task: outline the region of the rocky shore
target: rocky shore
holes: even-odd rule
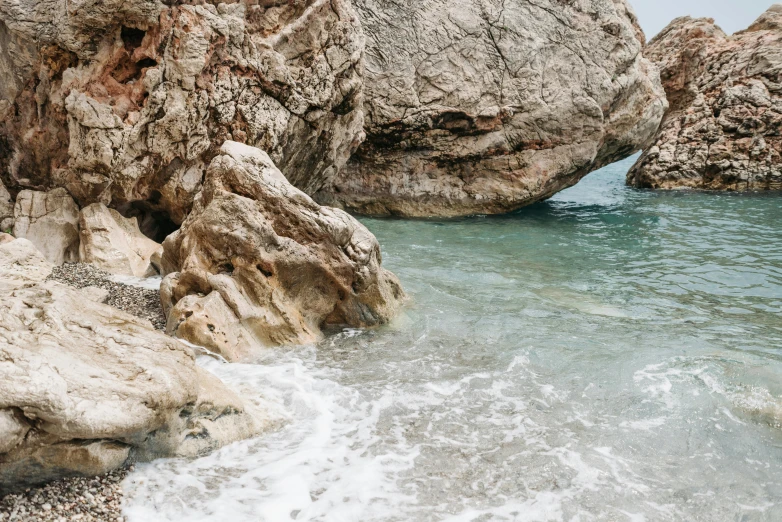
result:
[[[0,522],[125,522],[121,512],[122,489],[119,484],[133,467],[116,470],[101,476],[90,478],[78,477],[59,480],[40,487],[28,489],[20,493],[8,495],[0,499]]]
[[[159,290],[148,289],[121,283],[112,279],[112,275],[92,265],[84,263],[66,263],[55,267],[48,279],[60,282],[79,289],[92,288],[103,290],[105,294],[104,303],[143,319],[149,320],[156,329],[165,330],[166,320],[160,302]]]
[[[172,2],[157,0],[0,0],[0,457],[1,520],[110,520],[118,511],[118,482],[128,464],[170,457],[196,457],[276,428],[262,401],[250,403],[196,363],[193,344],[233,362],[254,362],[263,351],[317,342],[333,327],[369,328],[391,322],[407,299],[398,278],[383,266],[380,242],[350,211],[374,215],[453,216],[507,212],[549,197],[596,169],[647,148],[629,183],[652,188],[705,174],[722,186],[763,165],[762,186],[778,187],[782,121],[782,61],[779,57],[782,8],[778,5],[742,35],[728,38],[705,21],[680,20],[643,52],[646,39],[627,0],[420,1],[412,4],[359,0]],[[118,277],[161,277],[160,290],[124,284]],[[675,47],[675,60],[656,55]],[[21,490],[60,479],[47,489]]]

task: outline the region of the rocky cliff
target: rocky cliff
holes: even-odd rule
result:
[[[573,184],[589,172],[636,152],[654,135],[667,106],[656,68],[641,55],[644,36],[629,5],[623,0],[579,2],[552,0],[491,0],[392,2],[388,0],[358,0],[354,2],[367,36],[367,70],[365,75],[367,139],[332,186],[316,196],[317,200],[364,214],[420,216],[507,212],[548,197]]]
[[[227,138],[263,148],[297,187],[315,193],[345,162],[363,136],[362,87],[364,35],[348,0],[271,0],[229,3],[177,2],[154,0],[0,0],[0,177],[14,197],[20,189],[46,190],[64,186],[81,206],[98,202],[119,209],[127,217],[137,215],[144,231],[160,240],[183,220],[200,188],[206,166]]]
[[[694,19],[687,17],[676,19],[651,42],[645,51],[646,56],[658,64],[670,106],[652,146],[647,149],[628,175],[628,184],[650,188],[694,188],[728,190],[782,189],[782,20],[782,4],[775,4],[748,29],[729,37],[710,19]]]

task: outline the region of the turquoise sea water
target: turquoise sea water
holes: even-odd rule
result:
[[[552,199],[509,216],[427,221],[363,219],[382,243],[385,265],[399,276],[412,299],[403,316],[387,327],[368,331],[348,330],[315,346],[291,350],[259,365],[222,364],[206,359],[201,362],[252,401],[266,400],[285,421],[273,434],[229,446],[202,460],[165,460],[139,467],[125,483],[129,520],[333,520],[337,521],[638,520],[782,520],[782,200],[779,194],[719,194],[639,191],[623,186],[630,159],[599,171]]]

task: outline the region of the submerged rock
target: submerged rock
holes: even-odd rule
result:
[[[158,457],[201,455],[225,444],[255,434],[265,427],[264,416],[247,406],[212,375],[196,366],[191,352],[179,342],[155,330],[143,320],[93,300],[79,290],[45,279],[52,268],[26,239],[0,243],[0,283],[5,296],[0,302],[0,479],[0,494],[69,475],[94,476],[122,466],[130,460],[146,460]]]
[[[262,150],[227,141],[208,169],[203,190],[181,229],[165,239],[162,266],[166,276],[161,289],[161,298],[168,317],[167,332],[221,354],[229,360],[245,359],[260,347],[312,342],[320,337],[322,327],[329,325],[371,326],[386,322],[393,316],[404,296],[396,277],[382,267],[380,249],[376,239],[363,225],[343,211],[321,206],[290,184]]]
[[[81,242],[79,249],[81,262],[91,264],[110,273],[140,277],[147,277],[160,274],[160,259],[162,255],[162,246],[141,233],[135,218],[126,218],[113,209],[108,209],[104,204],[96,203],[82,209],[79,220]]]
[[[388,2],[381,0],[355,0],[355,5],[367,35],[366,114],[367,139],[332,185],[315,197],[320,201],[368,215],[441,216],[507,212],[549,197],[572,185],[588,173],[640,150],[655,133],[667,105],[656,67],[641,55],[644,36],[628,3],[623,0],[597,0],[592,2],[471,0],[464,1],[426,0],[411,2]]]
[[[47,192],[42,192],[27,190],[21,191],[17,197],[14,212],[14,223],[13,233],[14,237],[29,239],[49,262],[57,265],[78,260],[79,246],[79,208],[65,189],[57,188]]]
[[[22,188],[66,187],[82,207],[98,201],[128,214],[181,224],[200,188],[206,166],[227,138],[263,147],[297,187],[314,193],[342,166],[363,136],[362,87],[364,37],[355,13],[347,0],[268,1],[227,3],[173,2],[158,0],[112,0],[97,2],[82,0],[0,0],[0,178],[12,192]]]
[[[677,18],[650,43],[645,52],[646,56],[659,64],[670,107],[654,140],[628,174],[627,183],[639,187],[668,189],[684,187],[723,190],[749,190],[782,189],[782,4],[775,4],[745,31],[728,36],[710,19]]]

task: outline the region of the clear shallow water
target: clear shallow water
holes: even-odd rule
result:
[[[163,460],[141,466],[124,482],[130,521],[231,521],[326,520],[330,521],[641,520],[782,520],[782,200],[778,195],[753,195],[645,192],[624,188],[624,174],[632,160],[599,171],[551,200],[510,216],[449,221],[363,220],[383,244],[385,264],[399,276],[413,300],[403,317],[387,327],[371,331],[346,331],[315,347],[303,347],[259,365],[227,365],[206,358],[200,362],[250,399],[270,401],[274,414],[288,418],[280,429],[264,437],[234,444],[200,460]]]

